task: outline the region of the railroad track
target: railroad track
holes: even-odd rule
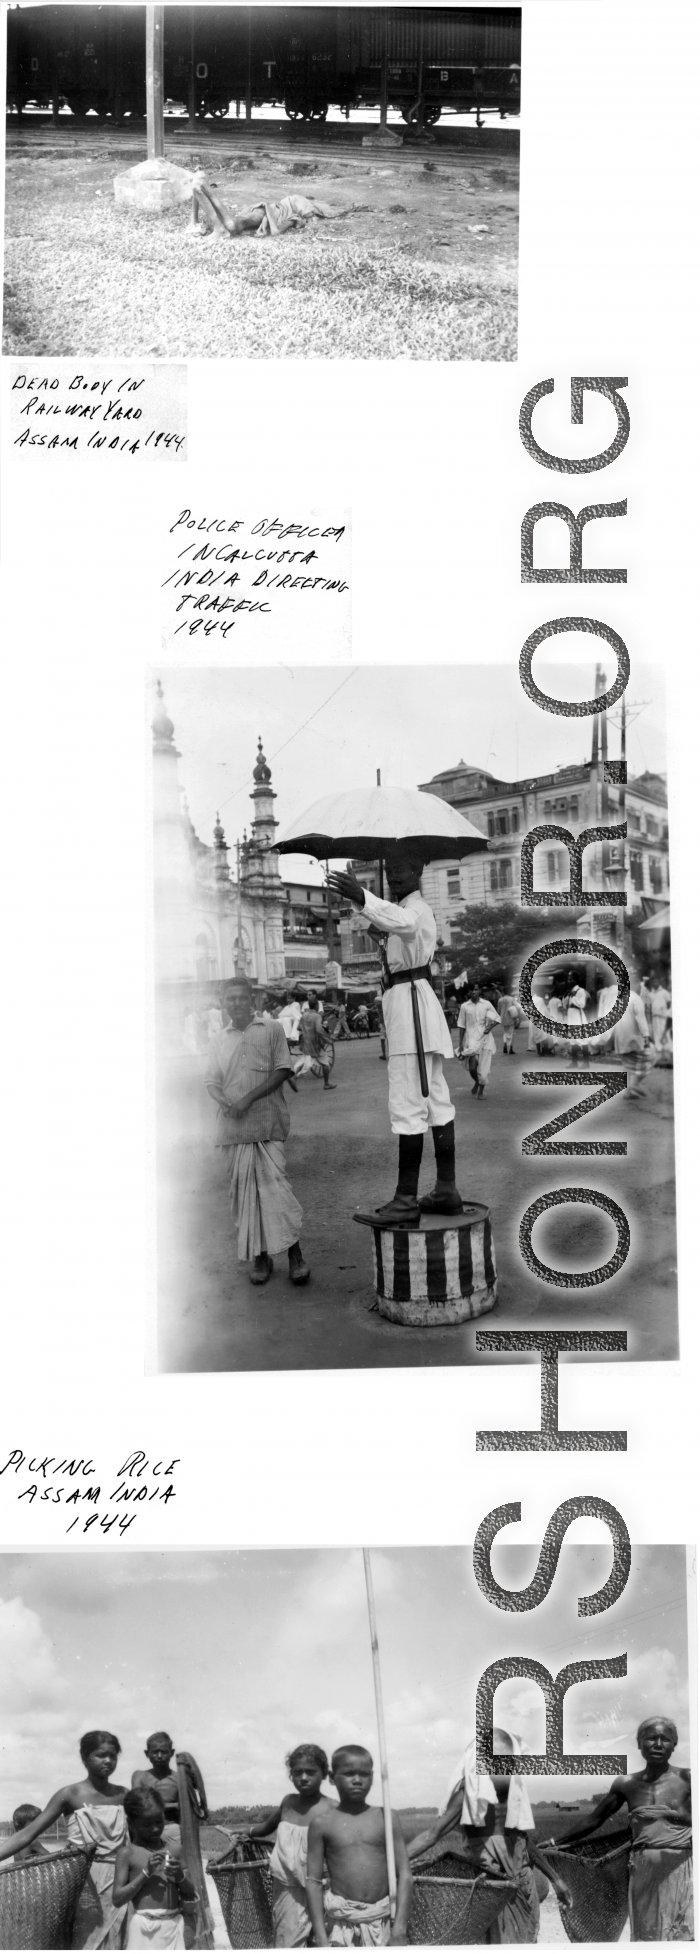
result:
[[[263,150],[281,154],[293,153],[299,160],[319,162],[324,156],[350,150],[363,154],[363,137],[378,134],[377,123],[294,124],[284,119],[225,122],[206,120],[191,131],[185,118],[166,118],[165,129],[166,154],[185,163],[189,153],[219,161],[234,157],[241,150],[253,155]],[[130,120],[128,126],[119,127],[92,117],[85,123],[64,119],[55,124],[49,111],[32,113],[19,120],[15,114],[6,117],[7,150],[10,154],[33,149],[56,153],[113,152],[126,156],[131,152],[141,160],[145,150],[146,120]],[[477,152],[491,156],[518,151],[519,132],[502,126],[450,128],[447,124],[420,135],[399,129],[404,138],[402,146],[387,145],[385,154],[397,159],[415,157],[438,150]],[[381,154],[373,145],[364,155]]]

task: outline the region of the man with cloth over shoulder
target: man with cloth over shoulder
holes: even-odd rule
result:
[[[385,1224],[416,1225],[421,1213],[460,1214],[464,1207],[455,1183],[455,1114],[443,1069],[443,1059],[454,1057],[450,1030],[431,981],[430,967],[438,939],[435,918],[419,889],[425,854],[409,842],[385,847],[386,870],[391,900],[387,901],[362,886],[352,870],[330,872],[328,881],[337,894],[364,910],[370,932],[382,939],[383,1009],[388,1048],[389,1109],[392,1131],[399,1136],[399,1167],[397,1187],[393,1198],[375,1211]],[[429,1127],[432,1131],[438,1173],[434,1190],[418,1200],[418,1184],[424,1137]]]

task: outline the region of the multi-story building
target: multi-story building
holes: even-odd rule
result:
[[[595,759],[542,776],[508,782],[461,762],[421,784],[423,790],[441,796],[480,828],[490,843],[488,852],[457,861],[429,865],[422,878],[423,892],[435,913],[440,935],[449,943],[451,922],[468,904],[494,904],[520,900],[522,840],[535,826],[560,825],[577,836],[583,828],[627,821],[627,843],[594,843],[584,852],[584,892],[626,887],[628,913],[651,913],[669,902],[667,786],[665,776],[646,772],[621,787],[604,782],[602,761]],[[534,861],[534,890],[566,893],[569,885],[569,855],[563,843],[554,838],[538,845]]]
[[[325,886],[309,881],[288,880],[282,877],[283,903],[283,933],[286,975],[294,982],[307,980],[323,983],[329,954],[329,923],[328,900]],[[330,919],[333,936],[333,960],[342,961],[341,950],[340,904],[338,898],[333,895]]]
[[[283,929],[283,894],[274,839],[276,825],[271,775],[260,744],[253,774],[251,835],[241,848],[239,881],[233,879],[223,826],[217,815],[212,844],[203,842],[195,831],[181,785],[174,725],[167,713],[160,686],[153,724],[153,849],[155,973],[160,1032],[171,1050],[180,1049],[185,1014],[213,1000],[225,979],[242,970],[258,986],[283,982],[286,974]]]

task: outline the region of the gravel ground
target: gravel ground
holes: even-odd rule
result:
[[[188,207],[157,216],[127,212],[114,204],[113,176],[134,159],[124,152],[30,145],[25,139],[7,158],[4,349],[7,353],[107,357],[301,357],[513,360],[517,351],[517,155],[443,153],[438,160],[409,152],[357,152],[309,161],[259,151],[206,165],[226,202],[245,205],[299,191],[342,208],[352,204],[350,214],[272,239],[205,240],[188,231]],[[188,167],[199,159],[179,150],[176,159]]]

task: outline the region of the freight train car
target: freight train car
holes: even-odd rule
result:
[[[390,106],[418,127],[436,122],[442,112],[509,115],[520,112],[520,9],[458,8],[251,7],[231,6],[165,7],[164,86],[167,104],[198,116],[227,114],[232,100],[253,106],[280,105],[291,119],[324,119],[331,105],[344,110]],[[20,112],[27,107],[68,107],[79,118],[91,112],[116,119],[145,113],[145,7],[64,5],[12,9],[8,16],[8,107]]]
[[[376,106],[381,100],[382,62],[387,66],[388,105],[400,111],[407,122],[436,123],[443,109],[462,114],[476,110],[479,122],[487,110],[503,116],[520,112],[520,12],[516,9],[461,9],[453,8],[380,10],[348,8],[338,10],[337,61],[341,87],[353,85],[353,106]]]
[[[145,10],[140,7],[54,5],[34,8],[13,8],[8,15],[7,106],[21,113],[24,108],[69,108],[79,119],[91,111],[101,117],[145,114]]]

